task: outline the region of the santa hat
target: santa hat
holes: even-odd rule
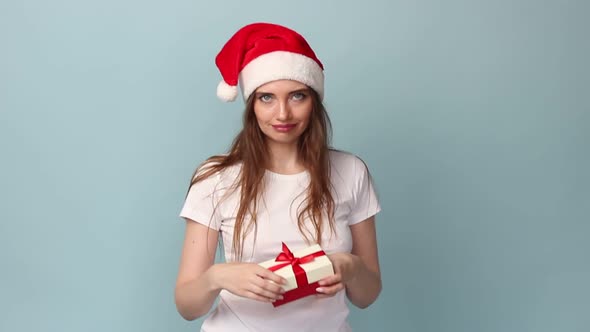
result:
[[[324,77],[322,64],[304,38],[296,32],[290,29],[279,25],[267,23],[255,23],[243,27],[230,38],[216,57],[215,62],[220,71],[223,78],[217,88],[217,94],[220,99],[226,101],[234,101],[238,93],[238,81],[245,101],[260,86],[272,81],[284,79],[294,80],[303,83],[315,90],[323,100],[324,88]]]

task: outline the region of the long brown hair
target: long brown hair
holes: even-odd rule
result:
[[[255,93],[252,93],[246,102],[246,106],[243,118],[243,127],[241,131],[235,138],[227,154],[213,156],[207,159],[195,172],[189,187],[233,165],[241,163],[241,169],[232,188],[224,197],[239,188],[240,192],[240,201],[235,222],[232,247],[233,252],[237,260],[241,259],[243,251],[243,239],[252,229],[256,230],[257,208],[261,195],[264,190],[264,174],[268,164],[268,152],[264,134],[259,127],[254,111]],[[308,126],[299,139],[298,144],[298,156],[310,176],[306,197],[298,208],[297,218],[299,230],[309,243],[312,238],[316,243],[321,244],[321,236],[325,228],[326,223],[331,232],[334,232],[334,200],[331,193],[329,150],[332,132],[331,122],[325,108],[316,92],[310,87],[309,91],[312,99],[312,110]],[[313,230],[307,229],[304,224],[307,217],[313,226]],[[250,222],[246,223],[246,218],[250,216]]]

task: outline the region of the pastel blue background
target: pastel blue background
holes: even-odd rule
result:
[[[334,146],[358,154],[370,165],[385,210],[377,217],[384,288],[379,300],[367,310],[353,310],[350,321],[356,331],[456,332],[461,331],[590,331],[590,88],[589,3],[585,1],[459,1],[412,0],[400,1],[157,1],[1,0],[0,5],[0,331],[198,331],[201,321],[185,322],[175,311],[173,292],[184,227],[178,215],[193,168],[207,156],[224,151],[239,128],[242,103],[222,104],[214,95],[220,77],[212,60],[226,39],[240,26],[257,20],[286,24],[305,35],[326,66],[326,103],[334,123]]]

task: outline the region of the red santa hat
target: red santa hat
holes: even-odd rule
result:
[[[216,57],[215,62],[220,71],[223,78],[217,88],[217,94],[220,99],[226,101],[234,101],[238,93],[237,85],[239,81],[244,101],[260,86],[272,81],[284,79],[294,80],[305,84],[316,91],[322,100],[324,93],[324,77],[322,64],[304,38],[296,32],[290,29],[279,25],[267,23],[255,23],[243,27],[230,38]]]

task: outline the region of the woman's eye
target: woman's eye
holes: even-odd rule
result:
[[[297,101],[301,101],[301,100],[305,99],[306,95],[303,93],[299,92],[294,94],[293,94],[292,98]]]
[[[267,103],[272,100],[272,96],[270,95],[263,95],[257,98],[260,99],[261,102],[266,103]]]

